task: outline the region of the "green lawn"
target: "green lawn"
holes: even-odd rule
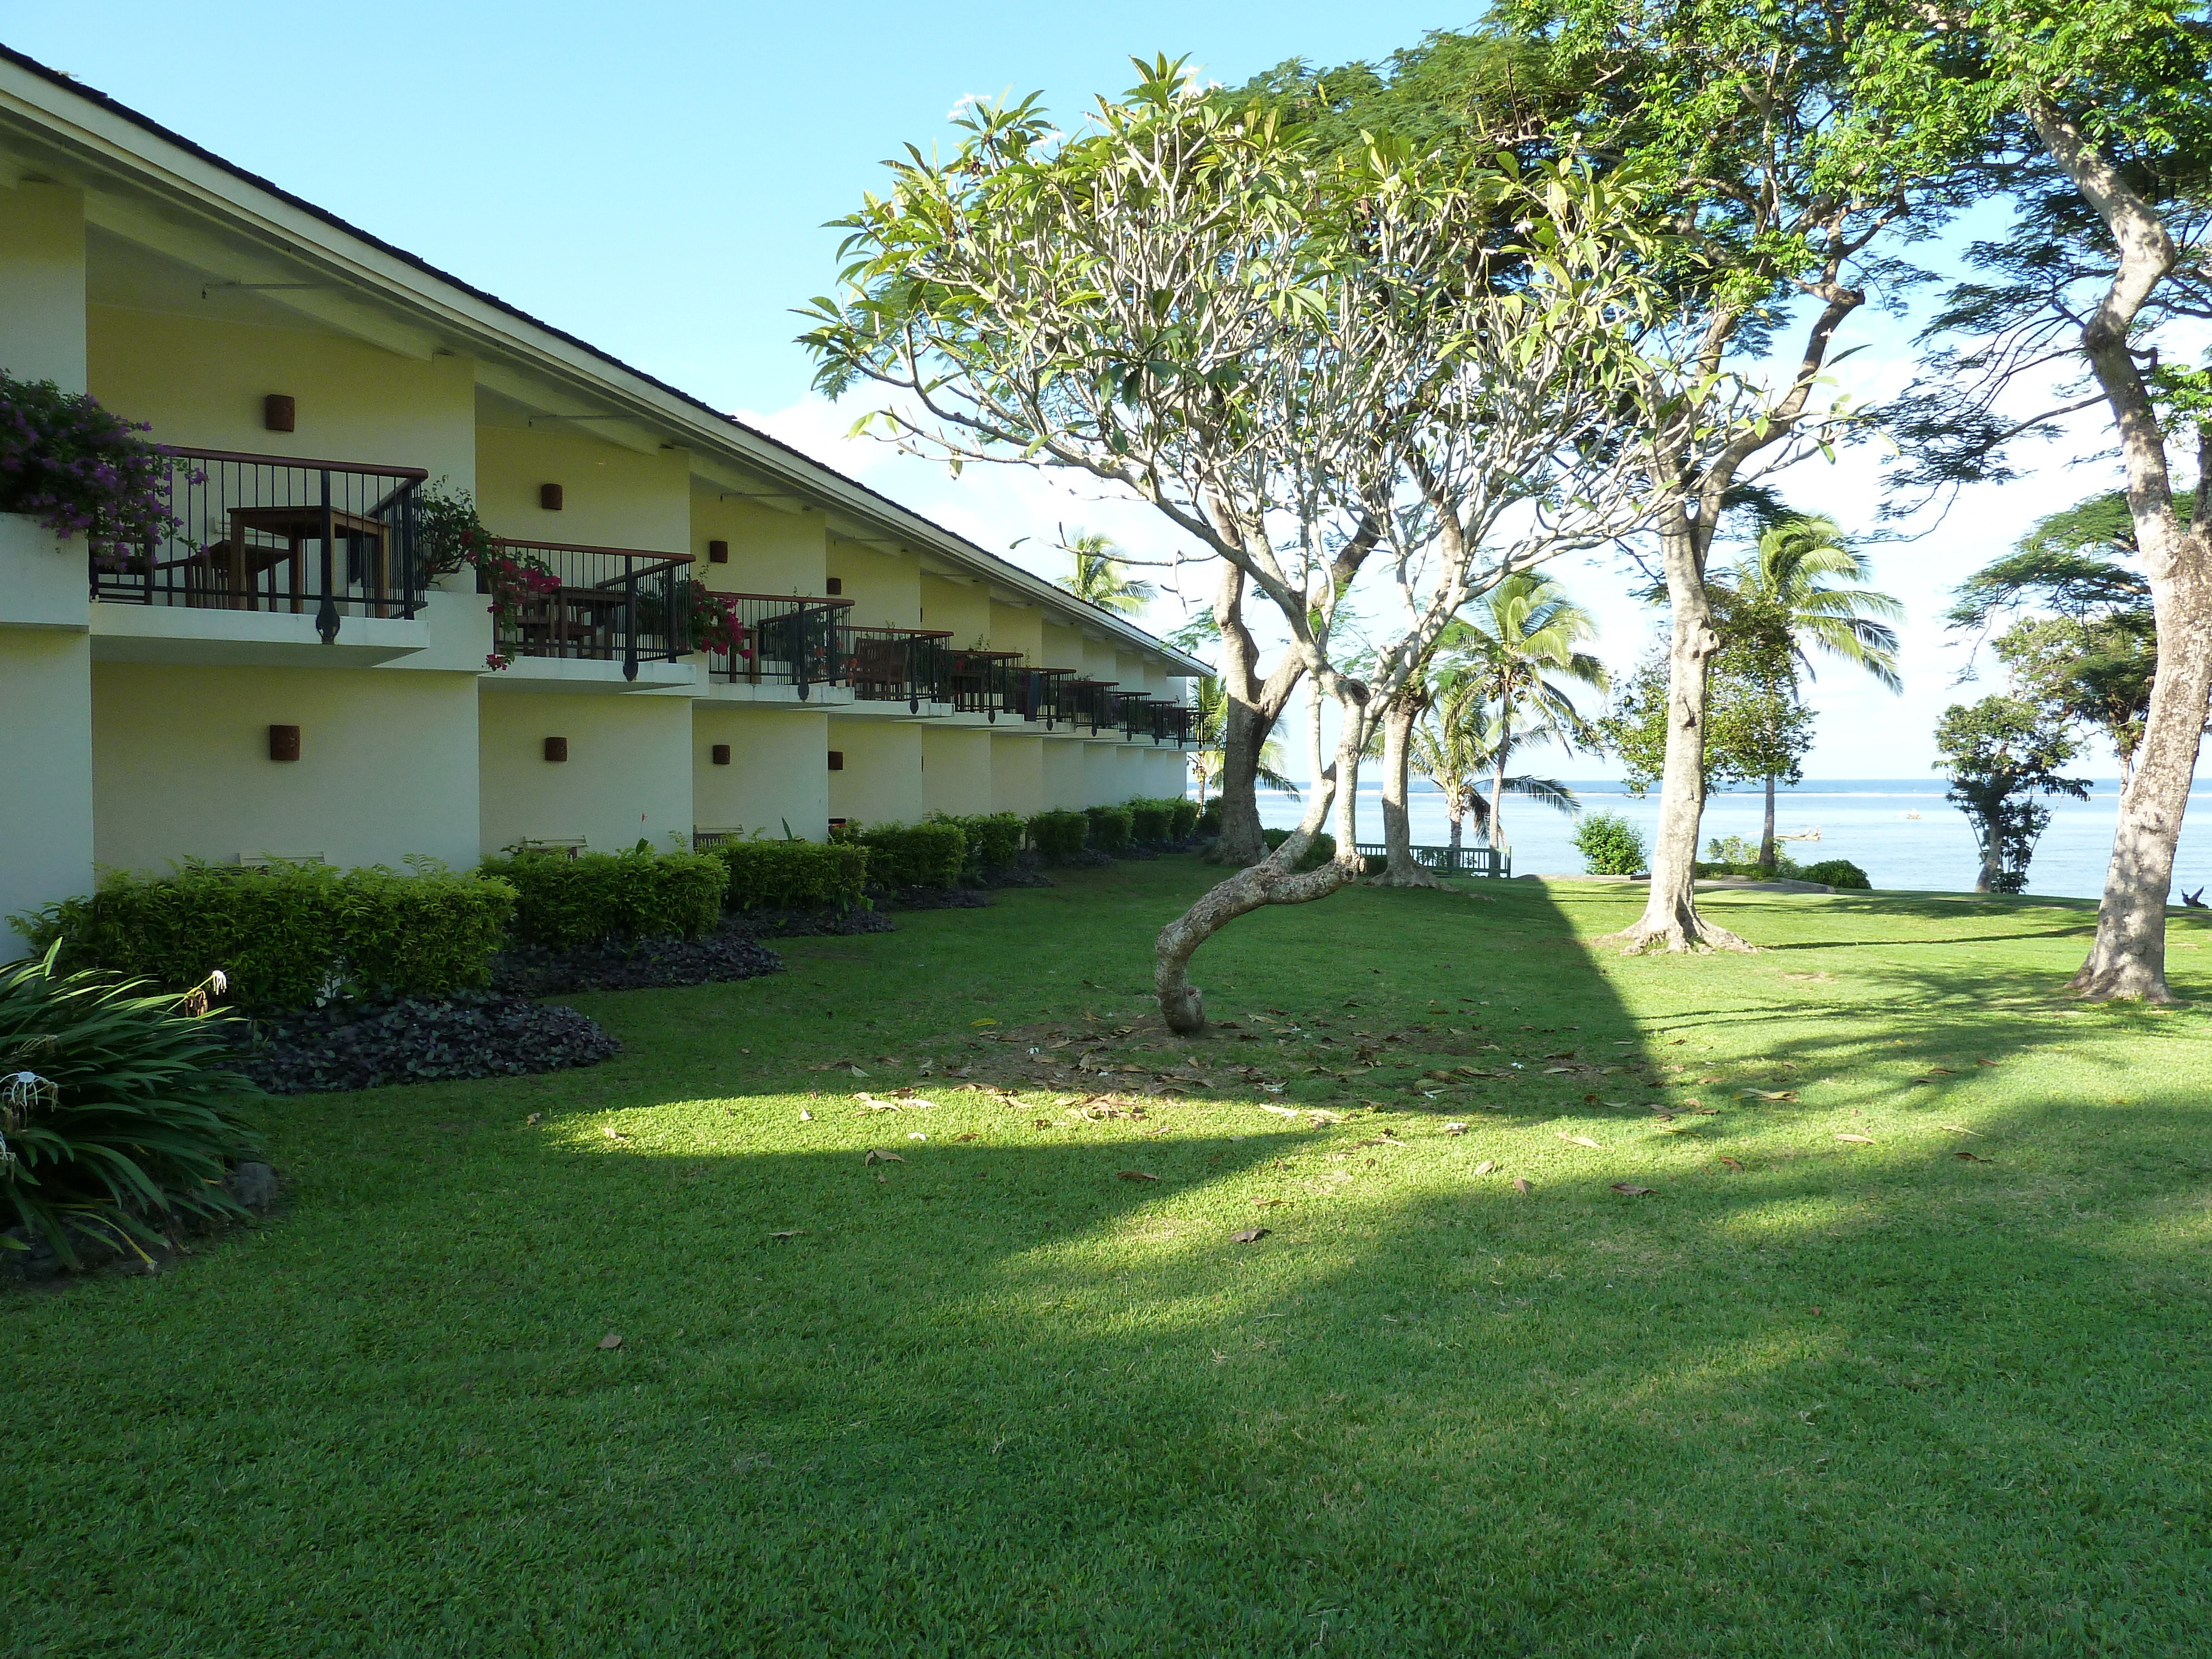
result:
[[[1142,1024],[1149,936],[1208,876],[1186,859],[1079,873],[980,911],[903,915],[895,935],[789,942],[787,974],[746,984],[576,999],[626,1042],[623,1057],[575,1074],[283,1101],[264,1114],[289,1208],[162,1275],[0,1295],[9,1363],[0,1504],[0,1649],[11,1655],[617,1654],[2203,1654],[2212,1613],[2212,1024],[2203,1012],[2077,1009],[2058,994],[2094,920],[2087,906],[2035,900],[1728,894],[1711,908],[1767,949],[1750,957],[1621,960],[1586,944],[1629,917],[1620,889],[1518,882],[1451,896],[1368,890],[1240,921],[1199,959],[1219,1030],[1182,1046]],[[1097,1048],[1142,1117],[1079,1117],[1085,1032]],[[2179,992],[2212,997],[2212,929],[2177,920]],[[852,1096],[906,1085],[934,1106],[866,1111]],[[1139,1092],[1161,1069],[1212,1077],[1185,1096]]]

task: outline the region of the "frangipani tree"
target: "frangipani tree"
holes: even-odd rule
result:
[[[1312,686],[1340,712],[1335,767],[1321,770],[1301,823],[1274,856],[1226,878],[1159,935],[1155,985],[1172,1030],[1202,1030],[1203,1002],[1187,976],[1190,956],[1214,930],[1251,908],[1322,897],[1359,872],[1351,803],[1372,722],[1468,599],[1516,570],[1614,538],[1644,520],[1655,494],[1632,448],[1632,415],[1651,368],[1627,343],[1650,317],[1651,242],[1634,185],[1565,165],[1523,169],[1509,156],[1443,158],[1389,144],[1323,157],[1285,137],[1267,114],[1224,109],[1161,59],[1123,101],[1099,100],[1080,132],[1059,132],[1034,99],[969,112],[953,156],[895,162],[893,190],[849,217],[841,294],[816,302],[819,384],[835,394],[872,380],[897,395],[859,423],[922,454],[1078,471],[1152,504],[1272,606]],[[1396,615],[1363,679],[1346,671],[1334,628],[1340,605],[1363,572],[1395,597]],[[1340,856],[1309,873],[1295,867],[1334,807]]]

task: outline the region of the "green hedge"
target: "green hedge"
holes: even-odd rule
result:
[[[1185,798],[1174,799],[1170,804],[1170,837],[1179,841],[1186,839],[1195,832],[1200,816],[1200,809],[1198,804]]]
[[[1647,870],[1648,854],[1641,831],[1624,815],[1607,810],[1585,814],[1580,820],[1570,842],[1582,854],[1589,873],[1627,877]]]
[[[1223,809],[1221,798],[1218,795],[1210,799],[1198,810],[1194,825],[1195,832],[1205,836],[1218,836],[1221,831]]]
[[[1083,812],[1057,809],[1040,812],[1028,819],[1027,832],[1030,845],[1042,858],[1061,861],[1081,854],[1087,847],[1091,822]]]
[[[514,932],[519,941],[557,949],[593,945],[617,938],[695,937],[718,926],[730,866],[709,853],[659,853],[641,848],[616,854],[590,852],[572,859],[558,852],[523,851],[512,857],[487,860],[483,870],[511,884],[517,896]]]
[[[1298,871],[1311,871],[1334,859],[1336,845],[1332,836],[1325,832],[1316,835],[1305,854],[1295,868]],[[1270,852],[1280,848],[1291,832],[1280,829],[1269,829],[1263,831],[1265,843]]]
[[[316,864],[237,868],[188,863],[166,877],[111,874],[92,895],[70,899],[15,921],[40,954],[58,941],[62,969],[103,969],[182,992],[220,969],[228,979],[228,1001],[256,1012],[305,1008],[338,992],[373,998],[438,994],[482,984],[516,908],[517,889],[502,880],[441,871],[404,875],[380,866],[342,872]]]
[[[726,902],[733,909],[845,910],[865,906],[870,853],[866,847],[848,843],[817,843],[800,841],[728,841],[711,849],[726,865],[729,873]]]
[[[1131,816],[1133,839],[1139,842],[1159,842],[1170,839],[1174,810],[1176,804],[1171,800],[1133,798],[1126,804]]]
[[[1801,873],[1802,879],[1824,884],[1841,890],[1870,890],[1870,881],[1865,872],[1849,860],[1836,859],[1824,860],[1804,866]]]
[[[969,865],[983,872],[1008,868],[1016,863],[1022,847],[1026,824],[1018,814],[1006,812],[945,818],[959,826],[967,838],[966,856]]]
[[[892,890],[913,886],[947,889],[957,886],[966,852],[967,836],[957,823],[941,819],[913,825],[890,823],[850,828],[839,833],[842,841],[867,848],[870,854],[868,877],[872,883]]]
[[[1089,822],[1089,843],[1091,848],[1112,855],[1124,854],[1129,850],[1133,831],[1133,815],[1126,805],[1094,805],[1085,811]]]

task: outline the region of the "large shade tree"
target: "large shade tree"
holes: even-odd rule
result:
[[[2024,441],[2077,431],[2072,416],[2097,410],[2118,453],[2124,497],[2154,621],[2156,665],[2132,768],[2123,790],[2094,940],[2071,986],[2085,997],[2166,1000],[2165,923],[2174,856],[2212,692],[2212,370],[2199,361],[2212,309],[2212,15],[2202,0],[2078,0],[2057,9],[2031,0],[1885,0],[1859,11],[1846,92],[1856,104],[1926,129],[1958,132],[1990,157],[1990,183],[2013,190],[2019,216],[2008,233],[1971,249],[1972,278],[1955,288],[1929,332],[1942,350],[1899,412],[1907,482],[1928,491],[2016,476]]]
[[[1631,950],[1742,945],[1696,912],[1693,872],[1705,790],[1709,667],[1723,646],[1706,574],[1723,510],[1747,485],[1850,434],[1850,410],[1822,387],[1846,328],[1870,298],[1917,279],[1898,251],[1937,227],[1963,192],[1962,163],[1976,152],[1954,128],[1914,121],[1843,97],[1854,39],[1853,9],[1820,0],[1506,0],[1503,17],[1547,46],[1547,82],[1586,88],[1577,118],[1591,145],[1666,177],[1675,232],[1662,272],[1674,301],[1663,325],[1685,374],[1650,388],[1649,460],[1668,492],[1654,531],[1670,605],[1663,788],[1645,912],[1618,939]]]
[[[1340,715],[1334,769],[1318,777],[1299,826],[1267,860],[1228,878],[1160,933],[1155,983],[1171,1029],[1201,1030],[1204,1006],[1187,972],[1192,954],[1214,930],[1256,907],[1321,898],[1359,872],[1351,803],[1372,722],[1468,600],[1514,570],[1624,534],[1650,509],[1625,423],[1651,367],[1624,341],[1648,316],[1652,249],[1636,187],[1571,166],[1530,168],[1387,143],[1326,157],[1285,137],[1265,112],[1225,109],[1162,60],[1124,100],[1100,100],[1078,132],[1059,132],[1035,99],[971,111],[952,156],[896,162],[891,191],[849,217],[842,291],[817,303],[821,385],[834,393],[873,380],[896,394],[865,423],[957,465],[988,461],[1070,468],[1149,501],[1266,602],[1314,688]],[[1364,568],[1398,607],[1364,678],[1346,672],[1334,629],[1340,605]],[[1296,869],[1334,807],[1339,856],[1311,872]]]

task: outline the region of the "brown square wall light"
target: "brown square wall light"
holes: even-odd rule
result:
[[[725,744],[712,744],[711,756],[712,763],[718,766],[726,766],[732,763],[732,745]]]
[[[295,397],[288,394],[271,393],[264,397],[264,429],[271,432],[291,433],[295,430],[296,411]]]
[[[564,737],[548,737],[544,739],[544,757],[546,762],[557,763],[568,762],[568,739]]]
[[[708,560],[710,563],[726,564],[729,559],[729,545],[727,540],[714,539],[708,543]]]
[[[837,577],[830,577],[826,579],[826,595],[830,596],[842,596],[842,579]]]
[[[556,483],[541,483],[539,493],[540,506],[543,510],[557,512],[563,510],[563,486]]]
[[[269,757],[272,762],[292,763],[299,761],[301,752],[301,733],[300,726],[271,724],[268,728]]]
[[[844,756],[842,751],[832,750],[828,752],[827,770],[834,772],[840,772],[844,769]]]

